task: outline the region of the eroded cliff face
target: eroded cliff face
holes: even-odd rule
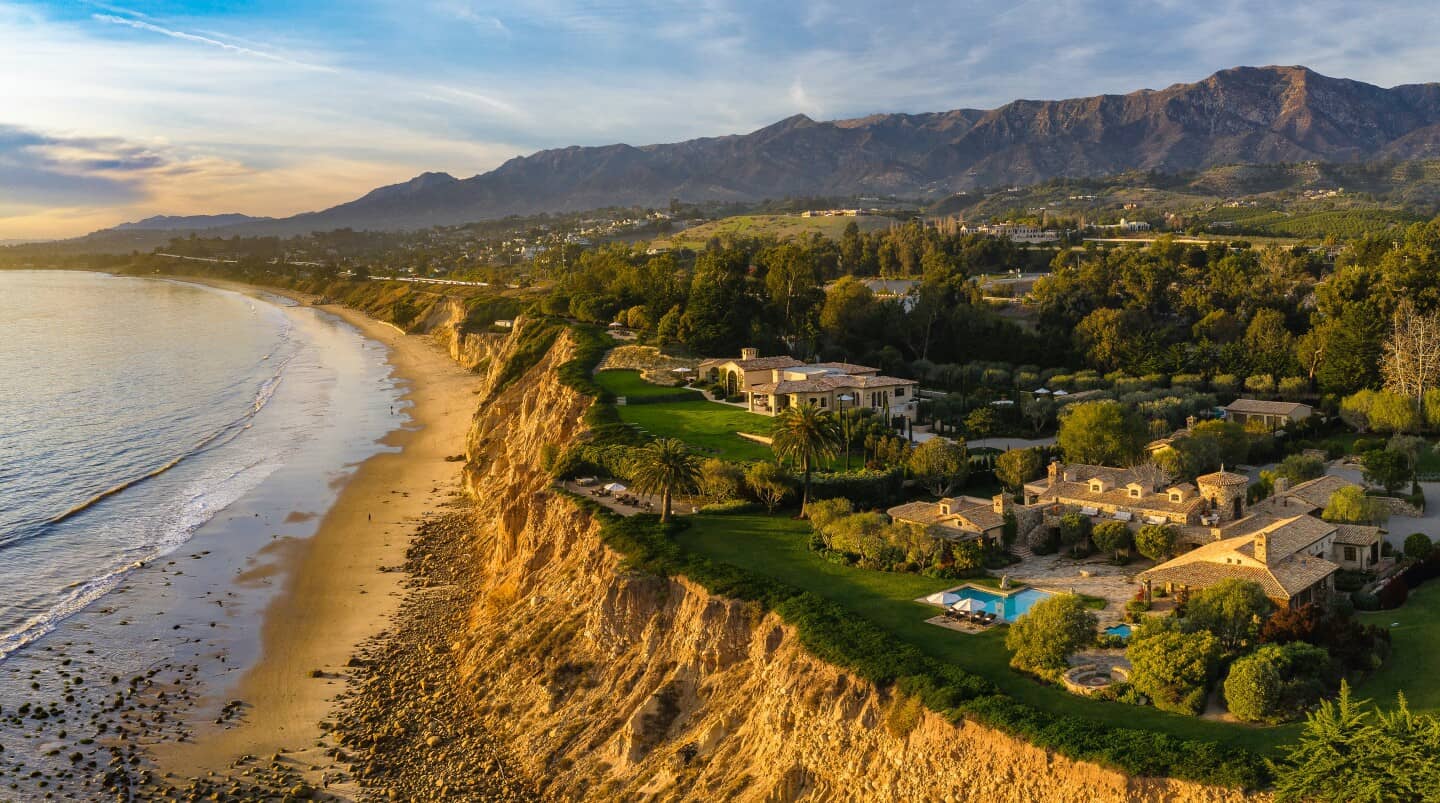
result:
[[[558,383],[553,370],[571,356],[574,346],[564,334],[537,366],[499,393],[485,393],[469,439],[466,484],[479,515],[473,553],[485,577],[465,633],[452,649],[467,690],[480,698],[485,728],[501,736],[544,789],[559,798],[608,800],[1141,801],[1228,801],[1246,798],[1238,792],[1166,780],[1136,779],[1093,765],[1075,762],[975,724],[953,725],[910,700],[876,688],[806,654],[792,629],[754,605],[712,596],[691,582],[633,573],[600,540],[598,522],[570,500],[553,492],[539,464],[545,445],[561,447],[580,434],[589,399]],[[498,340],[484,347],[493,380],[512,343]]]

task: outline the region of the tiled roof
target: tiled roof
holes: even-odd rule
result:
[[[1209,485],[1217,485],[1222,487],[1241,486],[1248,486],[1249,482],[1247,476],[1223,470],[1203,475],[1196,478],[1196,484],[1202,487]]]
[[[1292,402],[1267,401],[1248,399],[1237,399],[1224,408],[1229,412],[1236,412],[1244,414],[1288,415],[1309,410],[1309,405]]]
[[[1381,540],[1381,531],[1379,527],[1349,524],[1337,524],[1336,529],[1336,535],[1335,542],[1339,544],[1364,547],[1373,545]]]
[[[912,380],[881,376],[824,375],[801,380],[782,380],[778,382],[759,383],[748,388],[749,391],[765,394],[784,394],[828,391],[845,388],[866,389],[880,387],[891,387],[900,385],[917,384]]]
[[[936,525],[945,517],[940,511],[939,505],[935,503],[915,501],[890,508],[886,512],[895,521],[903,521],[927,526]]]
[[[879,369],[861,365],[838,362],[823,362],[811,364],[807,367],[821,368],[829,370],[838,371],[845,374],[854,374],[877,373]]]
[[[772,356],[746,360],[729,358],[715,358],[703,360],[698,367],[702,369],[733,364],[740,369],[746,371],[790,368],[806,365],[802,361],[786,356]]]
[[[1300,484],[1293,487],[1285,493],[1289,497],[1302,500],[1311,507],[1318,509],[1322,509],[1327,506],[1332,495],[1343,488],[1359,485],[1336,475],[1327,475]]]
[[[1209,542],[1139,575],[1142,580],[1176,583],[1202,589],[1228,578],[1239,578],[1259,583],[1270,598],[1288,599],[1337,570],[1338,566],[1328,560],[1300,552],[1331,532],[1337,531],[1337,526],[1306,515],[1280,519],[1268,516],[1251,516],[1227,526],[1222,533],[1222,540]],[[1265,565],[1255,565],[1255,539],[1262,532],[1267,538],[1267,561]]]
[[[934,502],[911,502],[888,509],[887,513],[893,520],[908,522],[928,527],[938,527],[979,534],[1003,526],[1004,522],[1003,516],[994,512],[991,502],[964,497],[956,497]],[[951,512],[947,514],[941,512],[941,505],[948,503]]]

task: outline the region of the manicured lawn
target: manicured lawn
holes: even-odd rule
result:
[[[700,393],[681,387],[668,387],[654,384],[643,379],[639,371],[615,369],[596,372],[595,378],[596,383],[606,390],[617,396],[632,398],[660,397],[671,396],[677,393],[692,393],[698,401],[701,397]]]
[[[1253,728],[1169,714],[1151,708],[1088,700],[1027,679],[1008,668],[1009,654],[1004,645],[1005,627],[995,627],[982,634],[961,634],[924,623],[938,610],[911,600],[964,582],[931,579],[918,575],[860,570],[823,561],[807,548],[808,526],[782,514],[772,517],[761,514],[690,517],[691,526],[678,536],[684,548],[806,590],[836,602],[911,643],[932,656],[986,677],[1013,697],[1043,710],[1092,718],[1113,726],[1146,728],[1183,737],[1240,745],[1264,753],[1293,738],[1295,727]]]
[[[1440,683],[1437,679],[1434,662],[1436,656],[1440,654],[1440,581],[1431,581],[1413,590],[1408,599],[1401,607],[1390,611],[1359,612],[1355,615],[1362,622],[1387,628],[1391,634],[1393,651],[1386,663],[1358,689],[1358,694],[1388,708],[1395,704],[1397,691],[1404,693],[1412,710],[1433,712],[1440,711]]]
[[[740,431],[768,436],[773,419],[727,405],[703,400],[692,401],[616,406],[617,411],[622,421],[636,425],[652,436],[677,438],[704,454],[722,457],[734,461],[749,461],[774,459],[770,446],[740,438],[735,432]]]

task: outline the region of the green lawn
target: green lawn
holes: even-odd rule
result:
[[[770,446],[740,438],[735,432],[739,431],[768,436],[773,419],[724,404],[696,399],[692,401],[616,406],[621,421],[634,424],[652,436],[677,438],[700,452],[734,461],[748,461],[774,459]]]
[[[1294,737],[1296,727],[1264,728],[1247,727],[1169,714],[1151,708],[1088,700],[1025,678],[1009,668],[1003,626],[978,634],[961,634],[924,623],[936,610],[912,600],[959,583],[916,575],[860,570],[823,561],[807,548],[808,525],[783,516],[751,515],[691,516],[691,527],[679,535],[680,546],[711,558],[796,586],[838,603],[909,642],[934,657],[986,677],[1015,698],[1045,711],[1097,719],[1112,726],[1152,729],[1186,738],[1210,740],[1247,747],[1263,754]]]
[[[681,387],[668,387],[655,384],[643,379],[637,370],[613,369],[596,372],[595,380],[598,385],[616,396],[623,396],[629,398],[664,397],[684,392],[693,393],[696,399],[701,399],[699,391],[691,391]]]
[[[1357,612],[1356,616],[1363,623],[1388,628],[1391,634],[1393,650],[1390,660],[1358,689],[1358,694],[1388,708],[1395,704],[1397,692],[1404,692],[1413,711],[1440,712],[1440,683],[1436,682],[1434,659],[1440,652],[1440,581],[1432,581],[1412,591],[1407,601],[1399,608],[1387,611]]]

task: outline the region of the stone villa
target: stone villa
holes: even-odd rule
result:
[[[924,526],[937,534],[958,539],[998,538],[1003,531],[1005,513],[1014,516],[1022,539],[1037,528],[1057,526],[1061,516],[1075,511],[1092,519],[1123,522],[1134,531],[1148,524],[1164,524],[1177,529],[1179,548],[1190,550],[1137,576],[1149,591],[1162,587],[1171,593],[1203,589],[1231,577],[1256,581],[1276,605],[1286,607],[1327,597],[1333,585],[1331,578],[1338,569],[1369,570],[1379,562],[1383,534],[1379,527],[1329,523],[1318,517],[1335,491],[1354,484],[1332,475],[1290,487],[1281,479],[1272,497],[1247,508],[1248,477],[1223,470],[1197,477],[1194,483],[1166,483],[1161,473],[1149,467],[1124,468],[1052,462],[1050,464],[1046,479],[1025,484],[1023,505],[1002,494],[990,501],[969,497],[946,498],[936,502],[911,502],[887,510],[892,519]]]
[[[805,363],[790,357],[760,357],[757,349],[745,348],[739,359],[706,359],[699,364],[700,375],[706,380],[725,385],[727,394],[743,396],[748,411],[766,415],[775,415],[788,407],[810,403],[824,410],[835,411],[860,407],[913,419],[916,413],[918,383],[913,380],[884,376],[875,368],[845,363]]]

